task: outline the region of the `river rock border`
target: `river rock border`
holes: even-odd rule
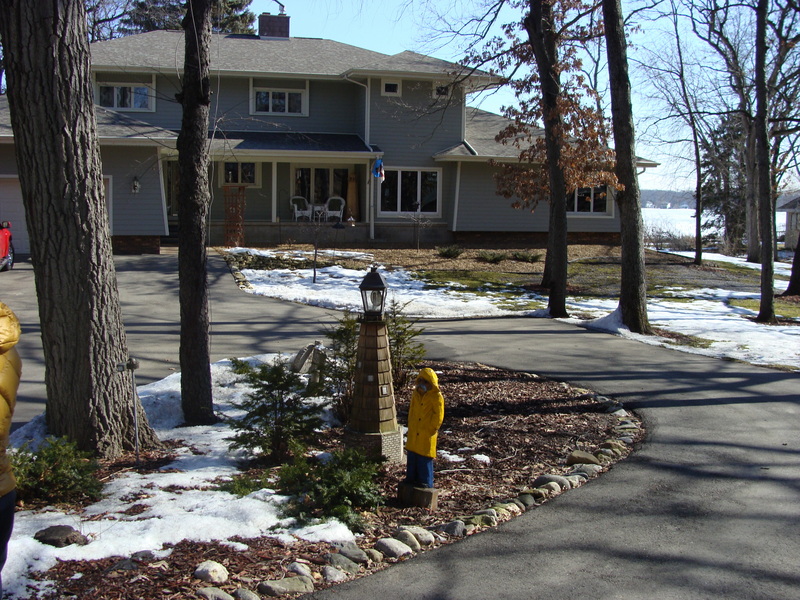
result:
[[[397,528],[391,537],[378,539],[371,547],[362,548],[353,542],[331,544],[330,551],[321,556],[318,565],[304,560],[294,561],[285,568],[285,578],[259,582],[254,589],[240,588],[230,594],[215,586],[227,582],[227,572],[223,566],[208,560],[197,567],[194,577],[213,585],[196,590],[197,596],[209,600],[260,600],[263,596],[276,597],[313,592],[318,584],[327,586],[363,576],[396,562],[406,560],[421,552],[452,542],[503,522],[534,508],[568,490],[576,488],[608,469],[611,465],[630,454],[642,428],[641,420],[617,402],[604,396],[596,396],[600,409],[617,417],[619,422],[614,428],[615,436],[605,441],[594,451],[575,449],[565,457],[564,468],[561,472],[539,475],[513,498],[503,498],[474,513],[449,522],[427,527],[403,525]]]

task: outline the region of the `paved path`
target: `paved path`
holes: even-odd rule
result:
[[[501,526],[363,578],[312,595],[320,599],[540,599],[686,599],[800,599],[800,380],[795,375],[653,347],[605,334],[590,332],[550,320],[512,319],[427,322],[424,339],[430,358],[468,360],[530,371],[588,387],[622,401],[644,418],[649,434],[641,450],[603,476]],[[220,258],[211,257],[212,358],[296,349],[316,338],[315,333],[336,319],[330,311],[257,298],[237,291]],[[132,354],[143,359],[140,381],[161,378],[176,368],[177,341],[174,256],[117,258],[123,307]],[[24,389],[35,392],[37,362],[34,340],[22,349],[27,366]],[[7,297],[5,273],[0,298],[28,317],[30,306]],[[36,333],[35,319],[23,321],[26,334]],[[26,414],[41,408],[35,403],[24,403]],[[25,279],[24,267],[11,275]]]

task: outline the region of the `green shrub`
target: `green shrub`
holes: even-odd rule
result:
[[[243,448],[251,452],[255,459],[279,463],[291,456],[290,447],[293,442],[309,443],[315,436],[315,430],[322,425],[319,406],[307,404],[303,397],[304,386],[301,377],[289,369],[285,361],[277,361],[271,364],[262,364],[256,368],[245,361],[231,358],[234,372],[242,376],[242,380],[252,386],[254,391],[246,395],[244,400],[233,404],[247,413],[242,418],[229,419],[229,425],[238,432],[230,440],[230,448]]]
[[[271,472],[268,470],[252,470],[247,472],[235,475],[229,480],[218,484],[217,489],[221,490],[240,497],[246,496],[261,489],[273,487],[275,483],[270,481],[270,476]]]
[[[333,452],[329,460],[310,459],[297,453],[293,464],[282,465],[279,476],[278,491],[293,497],[283,508],[285,516],[295,517],[300,525],[306,524],[314,519],[336,518],[353,530],[362,530],[364,523],[358,510],[372,510],[384,502],[375,480],[380,464],[380,460],[368,458],[358,449],[351,448]]]
[[[482,250],[477,255],[477,259],[482,262],[493,264],[497,264],[508,258],[507,253],[498,251]]]
[[[341,319],[337,320],[337,325],[326,330],[325,335],[330,340],[329,359],[326,365],[325,374],[328,378],[333,388],[333,398],[332,409],[337,418],[345,425],[349,419],[352,405],[357,353],[357,347],[360,328],[359,321],[356,315],[346,310]]]
[[[456,245],[451,245],[447,246],[439,246],[435,248],[439,256],[443,258],[457,258],[463,253],[463,249]]]
[[[334,390],[333,410],[338,419],[345,425],[349,419],[351,411],[354,391],[360,323],[357,316],[346,311],[336,326],[327,330],[325,334],[331,342],[328,365],[325,372]],[[402,314],[404,306],[392,299],[385,315],[391,360],[393,381],[396,386],[404,385],[408,377],[408,373],[425,355],[425,347],[416,338],[423,333],[423,329],[416,327],[417,320],[412,320]]]
[[[523,251],[514,251],[511,255],[512,259],[519,262],[532,263],[539,262],[542,258],[542,253],[534,253]]]
[[[425,357],[426,351],[424,345],[416,339],[424,330],[415,326],[418,322],[407,317],[401,313],[406,305],[401,305],[392,299],[386,314],[387,334],[389,339],[390,355],[393,381],[396,386],[402,386],[407,382],[409,372]]]
[[[90,453],[79,450],[75,443],[64,438],[48,437],[34,452],[27,443],[17,450],[9,453],[13,471],[17,481],[17,497],[24,502],[42,501],[47,502],[78,502],[99,499],[103,485],[95,476],[99,466]]]

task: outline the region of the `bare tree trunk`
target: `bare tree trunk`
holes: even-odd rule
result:
[[[180,356],[182,405],[186,422],[193,425],[214,423],[217,419],[213,411],[210,365],[206,235],[206,218],[210,201],[209,180],[209,143],[208,136],[210,99],[209,50],[211,35],[211,13],[214,0],[189,0],[183,24],[185,35],[185,56],[182,91],[177,97],[183,108],[182,127],[177,141],[180,179],[178,194],[179,246],[179,293],[181,324]]]
[[[557,100],[561,90],[558,68],[558,48],[554,24],[552,4],[544,0],[530,0],[529,5],[530,10],[523,23],[528,34],[530,44],[534,51],[541,87],[546,152],[550,191],[550,228],[548,242],[549,276],[549,297],[548,308],[551,317],[568,317],[566,307],[567,273],[568,265],[567,248],[566,183],[561,158],[561,146],[564,142],[562,119]]]
[[[759,216],[759,190],[757,156],[756,158],[757,135],[754,129],[754,124],[749,123],[749,119],[745,119],[749,128],[746,141],[745,157],[747,174],[746,179],[746,228],[747,236],[746,253],[748,262],[759,263],[761,259],[761,248],[759,236],[760,231]]]
[[[625,188],[617,197],[621,222],[621,250],[622,260],[621,269],[620,310],[623,324],[634,333],[651,334],[647,313],[643,230],[636,162],[630,79],[629,78],[625,35],[620,0],[602,0],[607,48],[617,178]]]
[[[787,289],[783,292],[782,296],[789,296],[800,295],[800,243],[799,241],[795,249],[790,280]]]
[[[759,314],[756,319],[759,322],[775,322],[774,295],[773,225],[771,164],[769,142],[767,82],[766,77],[767,23],[769,0],[758,0],[756,11],[755,75],[756,113],[755,124],[756,157],[761,243],[761,297]]]
[[[45,379],[48,397],[46,419],[50,434],[69,437],[81,448],[109,459],[135,447],[134,414],[139,419],[140,446],[151,447],[159,444],[133,391],[130,371],[118,372],[117,365],[128,360],[128,351],[119,302],[96,132],[84,1],[34,2],[27,0],[5,0],[0,3],[0,26],[6,59],[9,103],[37,292],[46,370]]]

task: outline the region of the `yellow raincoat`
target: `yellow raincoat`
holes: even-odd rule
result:
[[[417,379],[423,379],[427,384],[429,389],[422,395],[416,386],[413,391],[408,416],[408,428],[406,450],[428,458],[435,458],[438,430],[443,421],[444,413],[444,400],[438,385],[438,377],[431,368],[422,368]]]
[[[12,417],[15,406],[17,390],[21,374],[21,360],[15,346],[19,340],[21,331],[18,319],[8,306],[0,302],[0,497],[14,490],[16,486],[9,459],[6,453]]]

